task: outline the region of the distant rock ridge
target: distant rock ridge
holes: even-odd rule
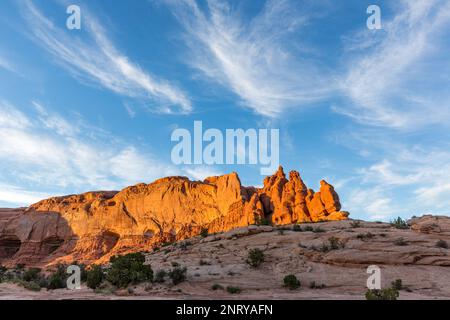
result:
[[[171,242],[199,235],[204,227],[211,233],[223,232],[236,228],[258,223],[265,220],[277,225],[297,223],[348,219],[348,212],[342,212],[339,198],[333,187],[325,181],[321,181],[320,191],[316,192],[307,188],[297,171],[291,171],[288,180],[281,166],[275,174],[265,178],[263,188],[243,187],[237,173],[207,178],[203,181],[191,181],[185,177],[166,177],[149,184],[139,184],[125,188],[121,191],[95,192],[51,198],[39,202],[23,210],[0,211],[0,263],[11,265],[19,263],[40,266],[77,261],[87,263],[100,263],[108,261],[111,255],[148,250],[167,242]]]

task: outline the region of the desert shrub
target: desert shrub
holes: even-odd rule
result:
[[[312,289],[322,289],[326,287],[324,284],[318,284],[314,281],[311,281],[309,285],[309,288]]]
[[[390,225],[398,229],[409,229],[409,227],[405,220],[404,220],[400,217],[397,218],[391,221]]]
[[[313,232],[314,230],[314,228],[312,226],[308,225],[302,230],[305,231],[309,231]]]
[[[217,284],[213,284],[211,288],[211,289],[215,291],[218,290],[222,290],[224,289],[222,285],[221,287],[221,285],[216,283]]]
[[[249,250],[248,254],[248,258],[246,261],[249,265],[255,268],[259,267],[263,262],[264,262],[265,258],[264,252],[260,249],[256,248]]]
[[[398,291],[403,289],[402,281],[401,279],[397,279],[391,282],[391,288],[392,288]]]
[[[87,271],[86,282],[87,282],[87,286],[92,289],[97,289],[95,288],[99,287],[103,280],[104,276],[102,267],[98,265],[93,265],[90,270]]]
[[[350,226],[353,228],[359,228],[361,224],[360,221],[356,220],[350,222]]]
[[[369,300],[396,300],[399,296],[399,291],[394,288],[387,288],[383,289],[379,289],[381,290],[375,289],[368,289],[365,295],[366,299]]]
[[[329,244],[331,250],[337,250],[344,247],[345,246],[343,242],[338,238],[334,237],[330,237],[328,240]]]
[[[59,264],[58,266],[57,264],[57,269],[54,273],[49,276],[48,280],[48,284],[47,288],[51,290],[65,288],[67,279],[66,266]]]
[[[36,292],[41,290],[41,286],[36,282],[34,281],[30,281],[28,282],[24,282],[23,286],[28,290],[35,291],[37,291]]]
[[[181,250],[187,250],[188,246],[191,246],[192,245],[190,241],[183,241],[185,242],[181,242],[179,246]]]
[[[42,288],[48,288],[49,286],[49,282],[48,278],[44,277],[42,277],[37,281],[38,285]]]
[[[0,283],[4,281],[5,274],[7,270],[7,268],[1,265],[0,266]]]
[[[408,242],[402,238],[399,238],[395,240],[394,243],[395,245],[400,246],[404,246],[408,245]]]
[[[202,228],[200,232],[200,236],[204,238],[205,238],[209,235],[209,231],[208,228]]]
[[[375,237],[374,236],[372,233],[368,232],[366,233],[361,233],[357,235],[357,238],[361,240],[362,241],[367,241]]]
[[[169,278],[171,279],[173,284],[176,285],[180,283],[185,281],[187,276],[187,269],[188,268],[184,267],[183,268],[178,266],[174,268],[168,273]]]
[[[301,285],[300,281],[299,281],[295,275],[291,274],[286,276],[285,276],[283,280],[284,286],[292,290],[299,288]]]
[[[41,268],[30,268],[23,273],[22,278],[23,280],[28,282],[38,280],[40,277]]]
[[[293,231],[298,232],[302,232],[303,230],[300,224],[294,224],[293,227]]]
[[[159,283],[163,283],[165,280],[165,276],[166,278],[167,272],[164,270],[158,270],[155,275],[154,280],[154,282]]]
[[[153,279],[153,271],[150,265],[145,265],[145,256],[141,253],[131,253],[126,255],[120,256],[113,256],[110,260],[111,266],[107,274],[106,278],[109,282],[117,287],[121,288],[125,288],[131,283],[138,283],[151,280]]]
[[[441,248],[448,249],[448,243],[445,241],[441,239],[442,240],[438,240],[436,243],[436,247]]]
[[[238,294],[242,292],[242,291],[239,287],[227,286],[227,288],[226,289],[228,293],[233,294]]]
[[[314,233],[321,233],[325,232],[325,230],[319,227],[316,228],[312,230]]]

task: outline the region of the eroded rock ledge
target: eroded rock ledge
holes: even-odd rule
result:
[[[150,184],[140,184],[128,187],[119,192],[94,192],[47,199],[21,210],[0,211],[0,263],[11,265],[19,263],[42,266],[62,262],[69,263],[75,261],[90,263],[107,261],[111,255],[146,250],[163,243],[184,239],[198,235],[203,228],[208,228],[210,233],[221,232],[254,224],[258,221],[267,220],[276,225],[307,222],[339,220],[347,219],[348,213],[342,212],[339,198],[333,187],[325,181],[321,181],[320,191],[316,192],[307,188],[296,171],[291,171],[288,180],[281,166],[275,174],[266,178],[262,188],[243,187],[236,173],[208,178],[203,181],[191,181],[185,177],[169,177],[158,180]]]

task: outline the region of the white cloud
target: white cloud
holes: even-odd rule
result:
[[[22,206],[27,206],[31,204],[35,203],[43,199],[50,198],[53,194],[35,192],[33,191],[28,191],[18,187],[10,185],[0,185],[0,202],[2,202],[17,206],[17,205]]]
[[[345,204],[345,208],[351,212],[351,214],[356,215],[366,214],[370,220],[380,220],[387,221],[394,215],[403,213],[402,208],[395,205],[393,200],[386,192],[386,190],[381,187],[369,188],[358,187],[353,189],[345,198],[343,202]]]
[[[342,79],[342,89],[353,103],[344,107],[334,106],[334,110],[365,124],[386,126],[409,129],[428,124],[447,124],[450,117],[450,96],[448,92],[450,67],[448,56],[448,48],[446,39],[449,35],[450,19],[450,5],[448,1],[431,0],[409,1],[404,0],[397,4],[396,14],[391,21],[383,20],[383,30],[375,31],[367,29],[355,36],[361,43],[354,53],[348,61],[349,69]],[[348,44],[351,49],[355,49],[354,42]]]
[[[193,53],[187,60],[211,80],[218,82],[239,96],[245,106],[260,114],[268,116],[276,116],[286,109],[293,107],[304,107],[328,95],[334,86],[331,77],[324,76],[324,72],[318,68],[316,63],[300,50],[294,50],[290,44],[294,42],[290,36],[307,22],[307,15],[301,12],[298,6],[287,0],[271,0],[266,2],[261,12],[251,20],[240,19],[241,14],[226,2],[211,0],[207,1],[208,9],[203,12],[195,0],[185,0],[183,1],[171,1],[174,13],[186,30],[185,40]],[[298,46],[306,47],[295,39]]]
[[[89,16],[83,22],[83,29],[90,40],[83,40],[73,34],[69,36],[65,30],[56,27],[51,21],[46,18],[32,2],[26,0],[23,11],[35,41],[52,54],[57,61],[79,79],[83,79],[93,82],[124,96],[143,99],[150,101],[155,105],[154,110],[166,113],[189,113],[192,109],[191,103],[185,93],[167,81],[156,77],[145,71],[141,67],[119,51],[108,38],[102,26],[96,21],[95,17],[89,14],[85,7],[83,11],[83,17]]]
[[[190,178],[194,180],[201,180],[201,181],[208,177],[217,176],[223,175],[223,173],[213,168],[205,166],[197,166],[193,167],[185,167],[184,170],[188,176]]]
[[[15,69],[10,62],[5,59],[5,58],[0,56],[0,69],[3,69],[11,72],[15,72]]]
[[[0,131],[0,160],[2,164],[0,170],[1,184],[6,185],[10,184],[25,186],[33,186],[32,190],[63,190],[67,188],[71,190],[86,191],[90,189],[116,189],[140,182],[149,182],[166,175],[178,174],[179,170],[171,165],[166,165],[160,162],[148,152],[140,151],[134,146],[121,141],[107,133],[97,134],[97,130],[79,122],[71,126],[70,122],[58,115],[51,114],[41,105],[35,103],[39,108],[39,117],[26,116],[16,108],[9,104],[1,104]],[[19,115],[20,125],[11,121],[11,115]],[[8,194],[19,193],[14,190],[2,190],[4,197]],[[79,130],[76,126],[80,125],[83,130]],[[42,127],[42,123],[49,124]]]

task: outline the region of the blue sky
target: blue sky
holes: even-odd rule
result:
[[[333,184],[339,193],[344,207],[355,218],[386,220],[398,215],[405,217],[427,213],[447,214],[450,203],[450,57],[450,1],[366,1],[362,0],[334,1],[193,1],[174,0],[148,1],[49,1],[5,0],[0,3],[0,189],[0,206],[7,207],[30,204],[44,197],[102,189],[115,189],[169,175],[185,175],[197,180],[212,175],[237,171],[244,185],[262,185],[258,165],[175,166],[171,161],[171,132],[176,128],[192,129],[195,120],[202,120],[204,128],[280,128],[280,162],[287,170],[298,169],[308,186],[317,189],[323,177]],[[66,7],[71,4],[80,5],[82,20],[81,30],[66,29]],[[382,30],[368,30],[366,8],[372,4],[381,7]]]

